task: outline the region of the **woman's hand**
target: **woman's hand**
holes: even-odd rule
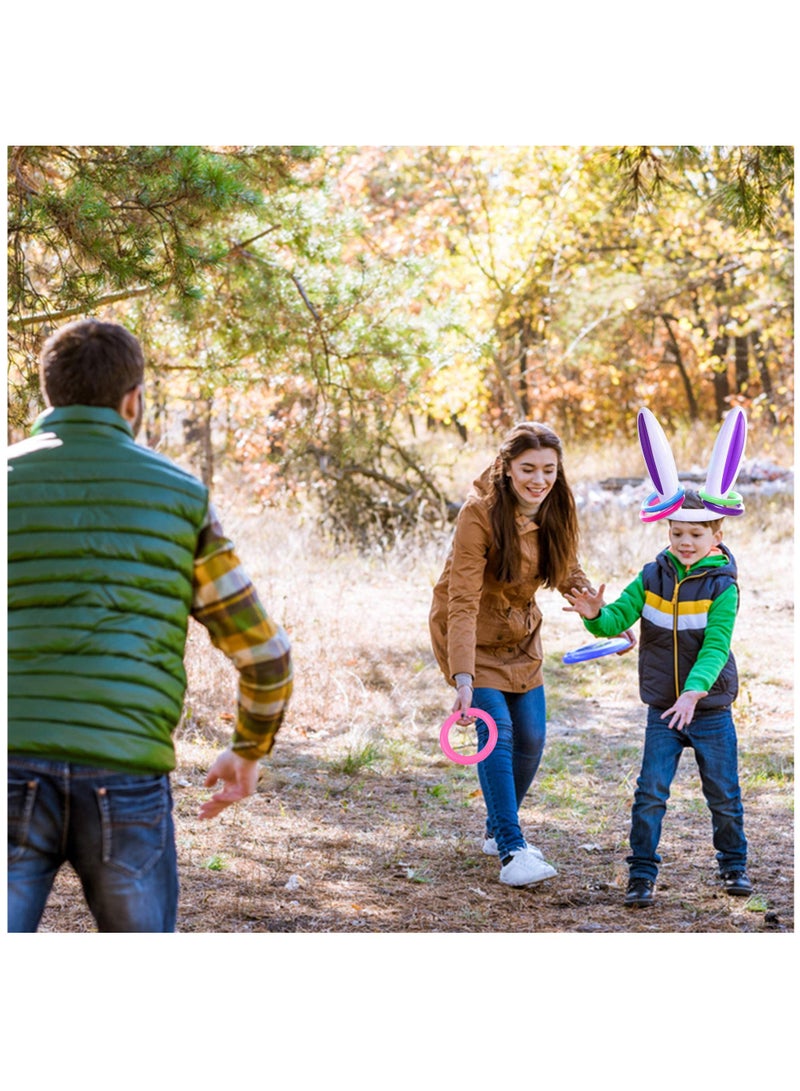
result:
[[[466,675],[460,674],[455,677],[457,697],[452,709],[453,713],[460,711],[465,712],[472,707],[473,695],[472,679],[470,675]],[[474,722],[474,717],[467,717],[462,715],[458,722],[463,725]]]
[[[605,604],[603,594],[606,585],[602,583],[597,591],[590,587],[580,589],[574,588],[569,592],[565,593],[564,596],[571,606],[561,608],[566,612],[577,612],[582,617],[590,620],[596,618]]]

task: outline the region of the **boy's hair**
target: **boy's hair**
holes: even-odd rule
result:
[[[687,489],[681,506],[681,510],[701,510],[706,511],[707,509],[697,490]],[[697,521],[696,525],[710,528],[712,532],[716,532],[721,529],[724,520],[724,516],[720,516],[719,518],[711,520],[706,519]],[[674,520],[667,520],[671,524]],[[684,521],[691,523],[691,520]]]
[[[86,319],[71,323],[58,330],[47,339],[40,353],[40,375],[42,388],[49,405],[56,407],[84,405],[117,409],[124,395],[144,381],[144,356],[138,340],[122,326],[93,319]]]

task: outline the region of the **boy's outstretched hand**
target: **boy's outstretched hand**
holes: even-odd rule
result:
[[[597,591],[589,587],[582,589],[574,588],[564,596],[571,605],[562,609],[566,612],[577,612],[581,617],[591,620],[598,616],[604,603],[603,594],[606,585],[602,583]]]
[[[562,609],[566,612],[576,612],[584,618],[591,620],[596,618],[605,604],[603,597],[606,584],[601,584],[598,590],[589,587],[581,589],[574,588],[564,596],[571,605]],[[618,635],[624,636],[629,642],[627,647],[615,653],[617,655],[625,655],[633,649],[637,642],[635,634],[629,629]]]
[[[667,727],[680,731],[691,723],[697,702],[703,697],[707,695],[707,691],[685,691],[678,698],[672,706],[661,715],[662,720],[672,716]]]

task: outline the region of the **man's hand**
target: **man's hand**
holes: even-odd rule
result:
[[[564,595],[571,606],[561,608],[566,612],[577,612],[584,618],[591,620],[598,616],[604,604],[603,594],[605,589],[605,584],[601,584],[598,590],[589,587],[581,589],[573,588]]]
[[[204,783],[204,787],[212,787],[219,781],[223,781],[223,788],[202,804],[198,813],[198,818],[205,819],[214,818],[229,805],[247,797],[255,792],[259,775],[259,761],[248,760],[227,749],[218,756],[210,768]]]
[[[691,723],[697,702],[703,697],[707,695],[707,691],[684,691],[672,706],[661,715],[662,720],[671,715],[668,727],[672,729],[681,730]]]

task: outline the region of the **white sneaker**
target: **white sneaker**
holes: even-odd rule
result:
[[[512,859],[500,869],[500,883],[517,887],[532,885],[557,875],[556,869],[526,847],[511,854]]]
[[[492,856],[498,856],[499,854],[495,838],[485,838],[482,849],[483,853]],[[525,841],[522,846],[528,849],[534,855],[544,860],[544,855],[540,849],[535,846],[527,844]]]

